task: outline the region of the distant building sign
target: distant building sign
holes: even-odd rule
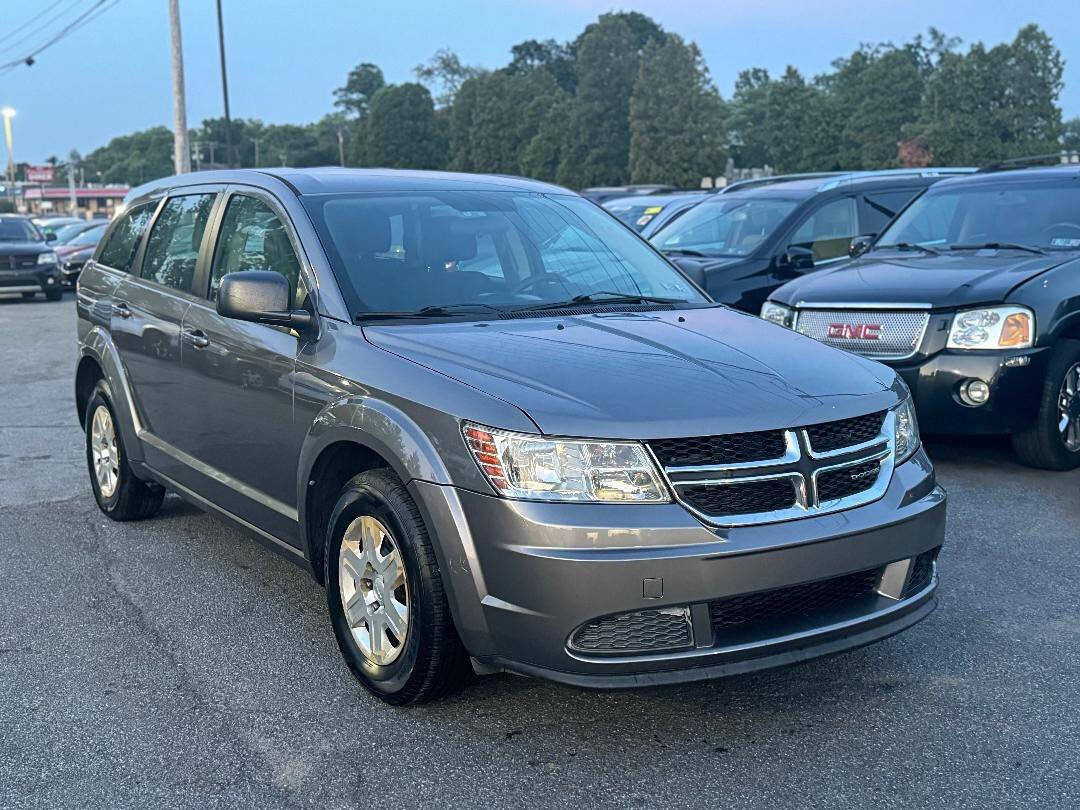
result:
[[[42,166],[27,166],[25,172],[27,182],[50,183],[54,181],[54,167],[47,165]]]

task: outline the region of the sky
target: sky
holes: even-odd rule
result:
[[[306,123],[332,110],[333,93],[357,62],[378,63],[391,83],[412,80],[412,69],[442,47],[452,48],[466,63],[494,69],[507,63],[511,45],[530,38],[570,40],[605,10],[635,10],[649,15],[663,27],[699,44],[718,89],[729,98],[739,70],[758,65],[776,74],[792,63],[808,76],[828,70],[832,59],[849,54],[862,43],[903,42],[932,26],[963,39],[964,47],[980,40],[990,45],[1012,39],[1021,26],[1034,21],[1050,34],[1066,61],[1065,88],[1059,100],[1066,118],[1080,115],[1080,2],[1076,0],[1034,0],[1013,4],[972,0],[911,0],[883,3],[870,0],[741,0],[737,2],[674,0],[514,0],[292,0],[223,0],[231,114],[272,123]],[[13,106],[15,159],[39,164],[53,154],[64,159],[73,148],[85,154],[115,136],[161,124],[172,126],[171,74],[167,0],[118,0],[115,5],[41,54],[31,67],[22,65],[0,75],[0,106]],[[180,0],[189,127],[223,113],[214,0]],[[96,0],[0,0],[0,64],[19,58]],[[54,7],[40,22],[60,13],[60,20],[19,43],[39,22],[10,37],[10,30]]]

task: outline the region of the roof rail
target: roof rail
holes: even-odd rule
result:
[[[847,173],[829,180],[819,186],[819,191],[829,190],[837,187],[841,184],[863,180],[886,179],[892,177],[936,177],[975,173],[977,169],[973,167],[916,167],[914,168],[903,168],[859,171]]]
[[[1031,166],[1035,168],[1075,164],[1080,163],[1080,152],[1073,150],[1069,151],[1064,149],[1056,152],[1013,158],[1000,161],[978,168],[979,173],[984,173],[1007,170],[1024,166]],[[1057,162],[1046,162],[1052,160]]]
[[[843,174],[843,172],[830,171],[825,172],[793,173],[767,176],[738,180],[728,185],[706,190],[708,193],[722,193],[767,185],[780,182],[824,178],[831,177]]]

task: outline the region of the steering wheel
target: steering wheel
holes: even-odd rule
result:
[[[1070,222],[1060,222],[1045,227],[1040,232],[1040,236],[1045,234],[1049,239],[1054,231],[1060,229],[1066,229],[1074,232],[1080,235],[1080,225]]]
[[[520,294],[538,287],[559,285],[561,287],[566,288],[566,283],[559,275],[552,273],[539,273],[541,274],[532,275],[518,282],[511,287],[510,294]]]

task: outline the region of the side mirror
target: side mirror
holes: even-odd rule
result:
[[[314,317],[306,310],[289,310],[290,284],[283,275],[275,271],[255,270],[227,274],[222,278],[217,297],[217,312],[224,317],[270,325],[284,326],[300,332],[310,329],[314,324]]]
[[[57,234],[54,232],[49,232],[45,234],[45,242],[53,242],[57,240]]]
[[[876,234],[855,236],[851,241],[849,247],[848,254],[851,258],[855,258],[867,252],[874,242],[876,238]]]
[[[811,270],[814,266],[814,258],[812,250],[802,247],[790,245],[782,258],[783,263],[796,270]]]

